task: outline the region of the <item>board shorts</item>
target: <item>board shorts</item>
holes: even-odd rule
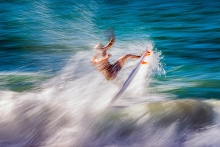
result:
[[[121,66],[119,61],[114,62],[116,63],[110,65],[107,69],[109,77],[108,75],[106,78],[107,80],[111,80],[115,78],[120,70],[121,70],[122,66]]]

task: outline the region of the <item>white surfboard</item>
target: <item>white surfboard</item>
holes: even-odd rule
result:
[[[146,64],[148,63],[144,61],[144,60],[146,56],[150,56],[152,53],[152,51],[150,51],[146,50],[141,57],[139,62],[137,63],[135,67],[130,74],[126,80],[123,84],[119,91],[118,92],[115,96],[110,102],[110,105],[114,103],[121,95],[127,88],[134,78],[137,73],[139,69],[141,64]]]

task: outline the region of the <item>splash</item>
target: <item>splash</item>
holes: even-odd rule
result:
[[[125,77],[132,67],[136,62],[132,61],[126,65],[126,66],[115,81],[111,82],[106,81],[102,74],[94,69],[89,62],[93,52],[85,51],[79,52],[72,57],[60,73],[55,77],[44,82],[41,87],[33,91],[19,93],[8,91],[1,91],[1,99],[0,101],[2,118],[0,122],[0,134],[1,146],[51,146],[71,146],[77,144],[81,139],[81,143],[87,140],[80,132],[86,131],[89,134],[85,128],[91,125],[89,122],[98,118],[99,114],[103,112],[111,99],[117,91],[123,79],[120,79],[121,76]],[[148,70],[143,69],[144,75],[138,77],[137,81],[145,81],[144,77],[148,76],[148,80],[151,75]],[[121,49],[119,54],[125,54]],[[145,89],[148,85],[144,85]],[[139,91],[143,89],[143,86]]]
[[[141,97],[145,96],[150,93],[150,90],[148,88],[150,83],[153,76],[157,74],[165,74],[161,63],[160,62],[161,58],[161,53],[153,50],[153,45],[151,42],[147,42],[149,43],[145,45],[147,49],[152,51],[152,55],[146,59],[144,60],[149,63],[148,64],[141,66],[139,71],[135,77],[133,82],[132,83],[129,87],[127,91],[129,91],[130,92],[126,95],[130,95],[130,97]]]

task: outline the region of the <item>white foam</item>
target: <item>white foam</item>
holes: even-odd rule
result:
[[[115,119],[114,115],[118,115],[114,112],[111,116],[107,116],[107,119],[103,119],[103,112],[113,96],[119,89],[123,81],[136,63],[135,61],[129,61],[122,70],[115,81],[106,81],[103,75],[94,69],[90,63],[90,59],[94,52],[85,51],[78,53],[72,57],[60,73],[55,77],[45,82],[39,90],[35,91],[20,93],[16,93],[8,91],[1,91],[0,96],[1,113],[0,128],[0,145],[3,146],[43,146],[47,147],[58,146],[113,146],[120,147],[124,146],[128,147],[139,146],[150,146],[149,144],[157,146],[164,145],[166,146],[180,144],[175,142],[177,140],[175,123],[165,128],[158,128],[152,125],[154,123],[149,121],[147,116],[143,118],[138,123],[125,116]],[[127,90],[125,94],[118,102],[119,106],[128,103],[131,105],[148,101],[154,101],[167,99],[163,96],[155,94],[151,95],[151,91],[147,89],[155,70],[160,69],[159,61],[160,53],[154,51],[154,53],[147,68],[141,69],[140,73],[131,85],[132,88]],[[95,125],[108,129],[99,136],[94,136],[96,130],[98,133],[101,129],[99,127],[95,130],[90,129]],[[128,44],[126,47],[131,51],[133,46]],[[126,131],[132,131],[131,135],[126,136]],[[142,46],[139,50],[142,52],[146,46]],[[133,99],[128,99],[126,95],[133,96]],[[125,51],[118,50],[121,56]],[[117,52],[112,47],[112,53]],[[147,45],[153,47],[151,43]],[[117,108],[114,109],[117,113]],[[117,59],[115,54],[115,59]]]

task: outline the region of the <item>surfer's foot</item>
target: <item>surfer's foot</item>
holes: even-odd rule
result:
[[[151,51],[147,51],[145,55],[146,56],[150,56],[151,55]],[[145,52],[146,51],[143,51],[140,56],[142,56]]]
[[[144,56],[150,56],[151,55],[151,51],[147,51],[146,55]]]
[[[142,61],[141,64],[147,64],[149,62]]]

